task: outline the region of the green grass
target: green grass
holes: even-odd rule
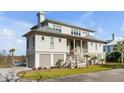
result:
[[[100,71],[109,70],[117,68],[124,68],[124,64],[105,64],[103,65],[96,65],[90,66],[86,68],[82,68],[70,69],[54,69],[40,70],[30,71],[26,72],[26,73],[23,78],[30,79],[38,80],[42,80],[52,78],[56,78],[69,75],[76,74],[81,74],[91,72],[95,72]],[[20,76],[23,75],[21,74],[23,73],[20,73],[16,75]]]

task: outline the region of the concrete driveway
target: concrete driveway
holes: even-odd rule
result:
[[[98,72],[88,73],[84,74],[72,75],[59,78],[55,79],[50,79],[42,81],[45,82],[124,82],[124,69],[115,69],[111,70]]]
[[[10,68],[0,68],[0,73],[2,76],[6,76],[6,74],[10,73],[8,72],[13,72],[14,76],[14,79],[18,78],[16,75],[17,73],[22,71],[31,70],[30,68],[24,67],[14,67]],[[4,78],[0,76],[0,82],[5,82],[5,78]]]

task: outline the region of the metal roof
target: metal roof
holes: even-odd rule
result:
[[[48,34],[51,35],[59,36],[69,38],[75,38],[87,40],[96,42],[107,43],[105,41],[99,40],[94,37],[90,35],[82,37],[83,36],[79,36],[67,34],[59,32],[57,30],[50,28],[52,27],[45,26],[43,27],[42,27],[33,31],[31,31],[27,33],[24,35],[22,36],[27,36],[31,33],[43,34],[48,35]]]
[[[95,31],[85,28],[83,28],[79,26],[74,25],[70,23],[67,23],[60,21],[52,19],[48,19],[44,20],[41,24],[47,22],[47,23],[50,22],[63,25],[66,26],[79,29],[82,30],[88,31],[91,32],[95,32]],[[35,28],[36,30],[38,26],[39,25],[36,25],[31,28],[31,29]]]
[[[85,30],[91,32],[95,32],[95,31],[85,28],[83,28],[79,26],[73,24],[60,21],[52,19],[46,19],[46,21],[53,22],[59,24],[65,25],[71,27],[77,28],[78,29]]]

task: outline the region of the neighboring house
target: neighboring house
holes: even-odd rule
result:
[[[37,14],[38,18],[38,25],[32,27],[30,32],[26,33],[24,36],[27,40],[27,67],[44,67],[49,68],[53,66],[56,66],[57,63],[61,61],[61,66],[66,67],[72,67],[70,68],[79,67],[86,67],[86,58],[83,56],[86,55],[90,55],[90,56],[89,60],[92,56],[96,56],[100,59],[102,59],[105,57],[105,53],[103,51],[103,45],[105,42],[101,40],[99,40],[92,36],[91,33],[94,33],[94,31],[84,28],[80,27],[70,24],[59,21],[49,19],[45,19],[45,12],[40,12]]]
[[[106,40],[110,42],[107,42],[107,44],[105,44],[103,50],[104,48],[104,52],[113,52],[114,50],[115,45],[117,45],[117,42],[124,40],[124,38],[122,37],[115,37],[114,33],[113,35],[112,33],[112,39],[110,40]]]

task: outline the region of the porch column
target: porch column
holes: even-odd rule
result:
[[[53,63],[54,58],[53,60],[53,54],[51,54],[51,67],[54,66],[54,61]]]
[[[80,40],[80,45],[82,51],[82,40]]]
[[[74,53],[75,51],[75,39],[73,40],[74,48]]]
[[[83,53],[82,55],[83,50],[82,49],[83,49],[82,46],[83,48],[82,44],[82,40],[80,40],[80,44],[81,50],[80,53],[81,51],[81,57],[83,57]]]

